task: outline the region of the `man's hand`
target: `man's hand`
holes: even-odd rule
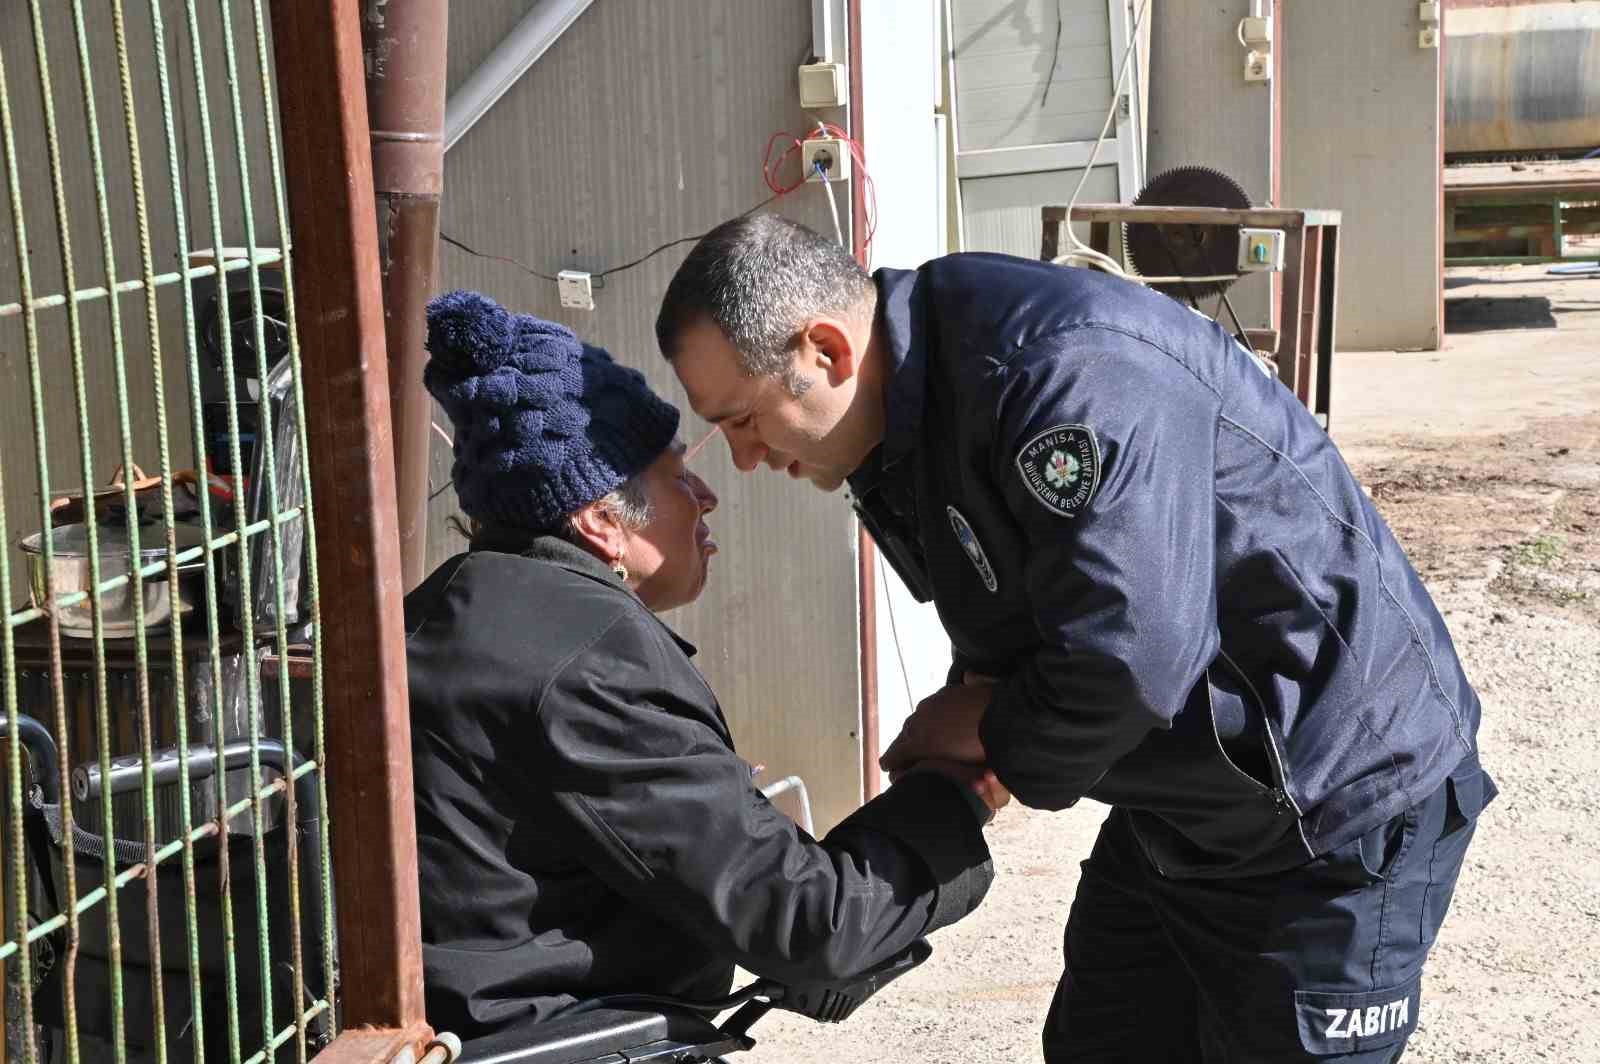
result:
[[[900,734],[879,759],[881,768],[892,774],[924,761],[945,761],[980,766],[986,759],[978,734],[979,724],[993,695],[993,685],[973,683],[947,686],[921,702],[906,723]]]

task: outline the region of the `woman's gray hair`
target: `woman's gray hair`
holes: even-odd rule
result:
[[[612,516],[628,531],[636,531],[648,524],[652,516],[651,502],[644,481],[644,474],[640,473],[630,478],[617,488],[593,503],[597,509]],[[568,515],[564,535],[576,534],[575,515]]]
[[[648,524],[654,513],[645,483],[643,473],[639,473],[593,503],[599,510],[612,516],[628,531],[636,531]],[[586,541],[579,530],[575,513],[566,517],[550,532],[577,546],[584,546]],[[464,523],[454,514],[446,522],[447,526],[470,541],[477,538],[483,527],[475,518]]]

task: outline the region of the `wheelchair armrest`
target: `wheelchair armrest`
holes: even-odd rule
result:
[[[641,1050],[663,1054],[675,1048],[699,1050],[702,1056],[711,1057],[745,1048],[738,1038],[721,1032],[708,1018],[688,1012],[598,1008],[542,1022],[521,1024],[464,1043],[460,1064],[580,1064],[591,1061],[599,1063],[639,1058]]]

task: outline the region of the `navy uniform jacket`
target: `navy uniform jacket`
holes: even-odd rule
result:
[[[1481,710],[1438,611],[1391,533],[1312,414],[1217,325],[1167,297],[1103,274],[983,253],[940,258],[915,271],[879,270],[879,320],[890,354],[886,438],[849,484],[888,557],[923,564],[960,673],[969,669],[1003,678],[979,730],[991,767],[1023,804],[1059,810],[1086,796],[1129,810],[1148,857],[1169,876],[1217,876],[1286,869],[1364,834],[1432,793],[1453,771],[1476,772],[1475,736]]]

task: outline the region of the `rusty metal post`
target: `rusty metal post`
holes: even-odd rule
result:
[[[358,0],[300,0],[270,5],[291,228],[298,329],[304,362],[310,466],[317,518],[328,735],[328,786],[338,921],[343,1026],[424,1030],[419,906],[399,551],[384,335]]]
[[[385,328],[390,365],[389,388],[395,446],[400,546],[404,585],[409,591],[425,577],[432,403],[421,381],[425,361],[425,305],[431,293],[437,251],[444,148],[448,0],[391,0],[366,4],[362,24],[380,262],[382,267]]]
[[[865,526],[857,525],[858,570],[859,656],[861,695],[862,801],[870,800],[879,793],[881,744],[876,619],[876,546]],[[865,149],[860,0],[850,0],[847,6],[850,133]],[[852,253],[865,268],[868,263],[866,243],[867,220],[864,187],[860,180],[851,180]]]

